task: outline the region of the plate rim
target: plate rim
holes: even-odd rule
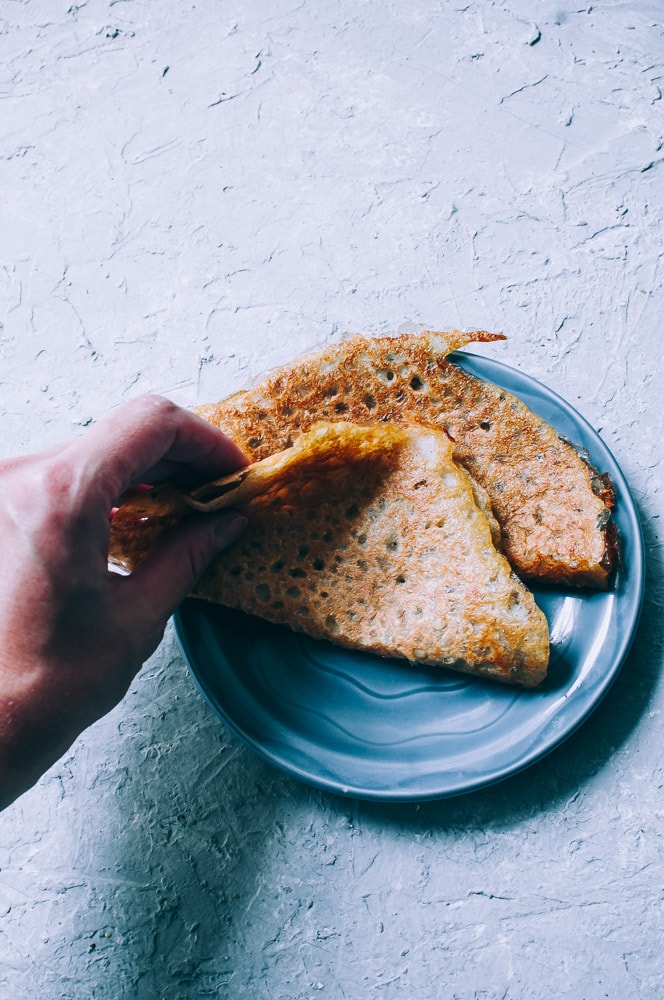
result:
[[[637,508],[622,470],[611,450],[583,414],[558,393],[521,369],[470,351],[457,351],[449,354],[449,360],[471,375],[492,383],[520,398],[519,389],[502,385],[501,374],[510,380],[522,381],[538,397],[542,397],[567,414],[600,451],[604,451],[612,468],[608,470],[616,489],[621,507],[621,518],[629,522],[631,599],[629,603],[629,628],[622,633],[605,675],[595,686],[595,693],[587,705],[557,734],[506,765],[496,766],[458,785],[447,782],[447,787],[432,790],[377,788],[367,788],[352,784],[346,784],[306,768],[270,750],[238,725],[213,692],[209,691],[197,667],[183,618],[185,604],[196,602],[196,598],[188,599],[175,611],[173,618],[176,636],[189,671],[203,697],[222,724],[244,745],[273,766],[307,784],[345,797],[384,802],[413,802],[455,797],[476,791],[512,777],[548,756],[577,731],[600,704],[612,686],[628,655],[638,628],[645,590],[645,552],[643,534]],[[536,408],[528,401],[527,406],[537,413]]]

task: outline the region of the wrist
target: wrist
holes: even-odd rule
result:
[[[42,667],[36,663],[18,671],[15,663],[9,667],[0,661],[0,809],[4,808],[35,784],[41,775],[64,754],[87,724],[64,708],[70,700],[65,689],[55,692]]]

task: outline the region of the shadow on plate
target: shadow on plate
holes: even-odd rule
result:
[[[363,816],[418,831],[423,828],[452,829],[464,826],[502,827],[543,811],[561,809],[596,774],[609,765],[614,756],[628,741],[650,704],[661,673],[662,663],[652,655],[658,649],[661,660],[663,615],[661,603],[655,599],[664,579],[664,556],[653,525],[637,507],[642,528],[646,555],[645,578],[645,597],[639,622],[630,651],[612,687],[590,717],[560,745],[539,761],[513,776],[482,789],[454,797],[417,803],[387,803],[363,801],[360,806]],[[340,811],[347,811],[349,802],[335,795]],[[553,683],[557,688],[562,681],[556,672]]]

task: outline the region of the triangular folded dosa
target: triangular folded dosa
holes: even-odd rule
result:
[[[487,491],[502,532],[502,549],[515,570],[525,579],[537,579],[558,584],[607,588],[616,558],[615,531],[610,516],[614,496],[608,479],[600,475],[546,423],[509,392],[471,376],[446,359],[446,355],[472,341],[505,339],[485,332],[421,333],[382,338],[354,337],[282,367],[250,389],[238,392],[219,403],[199,407],[196,412],[228,434],[254,461],[287,447],[295,436],[321,420],[345,420],[358,424],[405,421],[443,428],[454,442],[454,456]]]
[[[315,425],[288,449],[182,498],[168,486],[138,497],[121,507],[112,523],[110,559],[131,571],[163,530],[177,521],[193,506],[208,510],[228,505],[247,511],[250,523],[239,540],[217,557],[196,588],[195,594],[345,646],[432,665],[441,665],[525,686],[537,685],[546,673],[549,647],[547,622],[531,595],[493,545],[491,517],[482,492],[453,461],[451,443],[443,432],[416,426],[379,424],[365,428],[342,422]]]

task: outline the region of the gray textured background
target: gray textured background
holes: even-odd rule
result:
[[[600,432],[626,473],[641,513],[649,561],[645,611],[632,654],[610,695],[582,730],[544,761],[510,781],[467,797],[419,806],[359,804],[313,790],[263,764],[224,731],[196,692],[171,631],[120,707],[86,733],[37,786],[0,817],[0,995],[3,1000],[176,1000],[211,997],[262,1000],[470,998],[652,998],[664,995],[662,669],[662,364],[664,184],[664,42],[660,2],[392,2],[271,0],[183,3],[172,0],[0,0],[0,453],[24,452],[78,432],[119,401],[155,389],[186,405],[215,399],[275,364],[348,331],[387,332],[406,322],[503,330],[510,341],[483,351],[539,378],[574,404]]]

